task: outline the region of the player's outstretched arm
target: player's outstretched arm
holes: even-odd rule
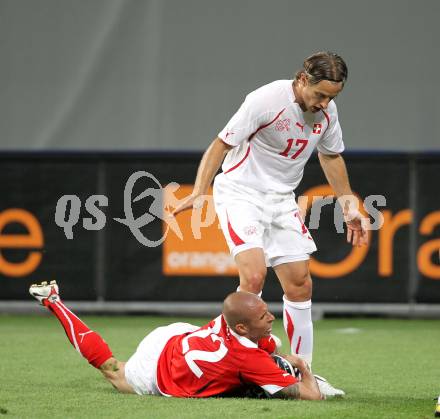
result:
[[[306,400],[322,400],[323,398],[315,378],[311,372],[306,362],[297,356],[295,355],[283,356],[290,362],[297,368],[298,368],[301,374],[301,381],[297,383],[284,388],[274,395],[273,397]]]
[[[197,205],[197,199],[206,195],[211,184],[224,159],[226,154],[232,147],[223,142],[218,136],[210,145],[204,154],[199,165],[193,191],[181,204],[174,209],[172,215],[176,215],[181,212]]]
[[[278,392],[273,395],[272,397],[284,398],[288,399],[311,400],[322,400],[323,398],[319,390],[316,380],[312,374],[310,374],[310,383],[308,378],[304,379],[297,383],[284,388]],[[313,379],[314,383],[311,383]]]
[[[350,203],[357,200],[354,196],[350,186],[348,175],[345,163],[343,158],[340,154],[328,155],[322,153],[318,153],[319,160],[322,168],[329,183],[333,189],[343,208],[344,215],[347,226],[347,241],[354,246],[360,246],[368,244],[368,233],[367,229],[368,221],[359,211],[357,207],[353,207]],[[352,197],[353,201],[345,198]]]

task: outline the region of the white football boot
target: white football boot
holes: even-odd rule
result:
[[[314,376],[316,379],[319,388],[322,395],[326,397],[341,397],[345,396],[345,392],[343,390],[333,387],[326,379],[321,376],[314,374]]]
[[[59,288],[56,281],[51,281],[49,284],[45,281],[40,284],[32,284],[29,289],[29,293],[38,300],[41,305],[44,305],[44,300],[48,300],[53,303],[60,301],[59,292]]]

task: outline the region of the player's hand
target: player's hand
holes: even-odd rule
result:
[[[287,355],[282,356],[286,359],[303,374],[305,372],[303,371],[308,371],[310,370],[309,366],[306,361],[302,359],[302,358],[295,354],[291,354]]]
[[[204,200],[203,195],[198,195],[192,194],[187,197],[171,212],[170,216],[174,217],[178,214],[186,210],[193,209],[191,208],[199,209],[203,206]]]
[[[347,242],[352,244],[354,246],[360,247],[368,244],[368,230],[369,220],[364,216],[357,210],[349,210],[344,216],[347,227]]]

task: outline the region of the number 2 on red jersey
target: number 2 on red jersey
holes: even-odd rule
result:
[[[214,334],[212,330],[210,328],[199,330],[188,335],[182,341],[182,352],[184,355],[185,360],[192,372],[199,378],[203,375],[203,372],[196,363],[197,360],[214,363],[218,362],[224,358],[228,351],[227,347],[224,344],[222,338]],[[212,352],[194,349],[190,351],[190,338],[209,338],[214,342],[219,342],[220,344],[217,350]]]
[[[295,145],[300,147],[296,151],[290,158],[292,159],[296,159],[304,150],[307,145],[308,141],[308,139],[296,139]],[[285,150],[279,154],[285,157],[288,157],[288,153],[289,153],[295,140],[291,138],[290,138],[288,139],[287,140],[287,146]]]

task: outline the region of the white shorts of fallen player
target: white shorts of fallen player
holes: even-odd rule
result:
[[[254,248],[259,248],[263,249],[267,266],[276,266],[284,263],[308,260],[312,252],[316,251],[316,246],[307,228],[303,223],[298,206],[295,200],[294,194],[264,193],[228,180],[225,174],[221,174],[216,177],[214,184],[214,203],[223,233],[233,257],[243,251]]]
[[[157,386],[156,374],[157,370],[157,364],[160,356],[167,342],[174,336],[197,330],[200,326],[196,326],[186,323],[174,323],[167,326],[156,328],[142,340],[138,346],[136,351],[130,358],[125,366],[125,376],[126,380],[138,395],[144,395],[149,394],[154,395],[159,395],[161,394]]]

